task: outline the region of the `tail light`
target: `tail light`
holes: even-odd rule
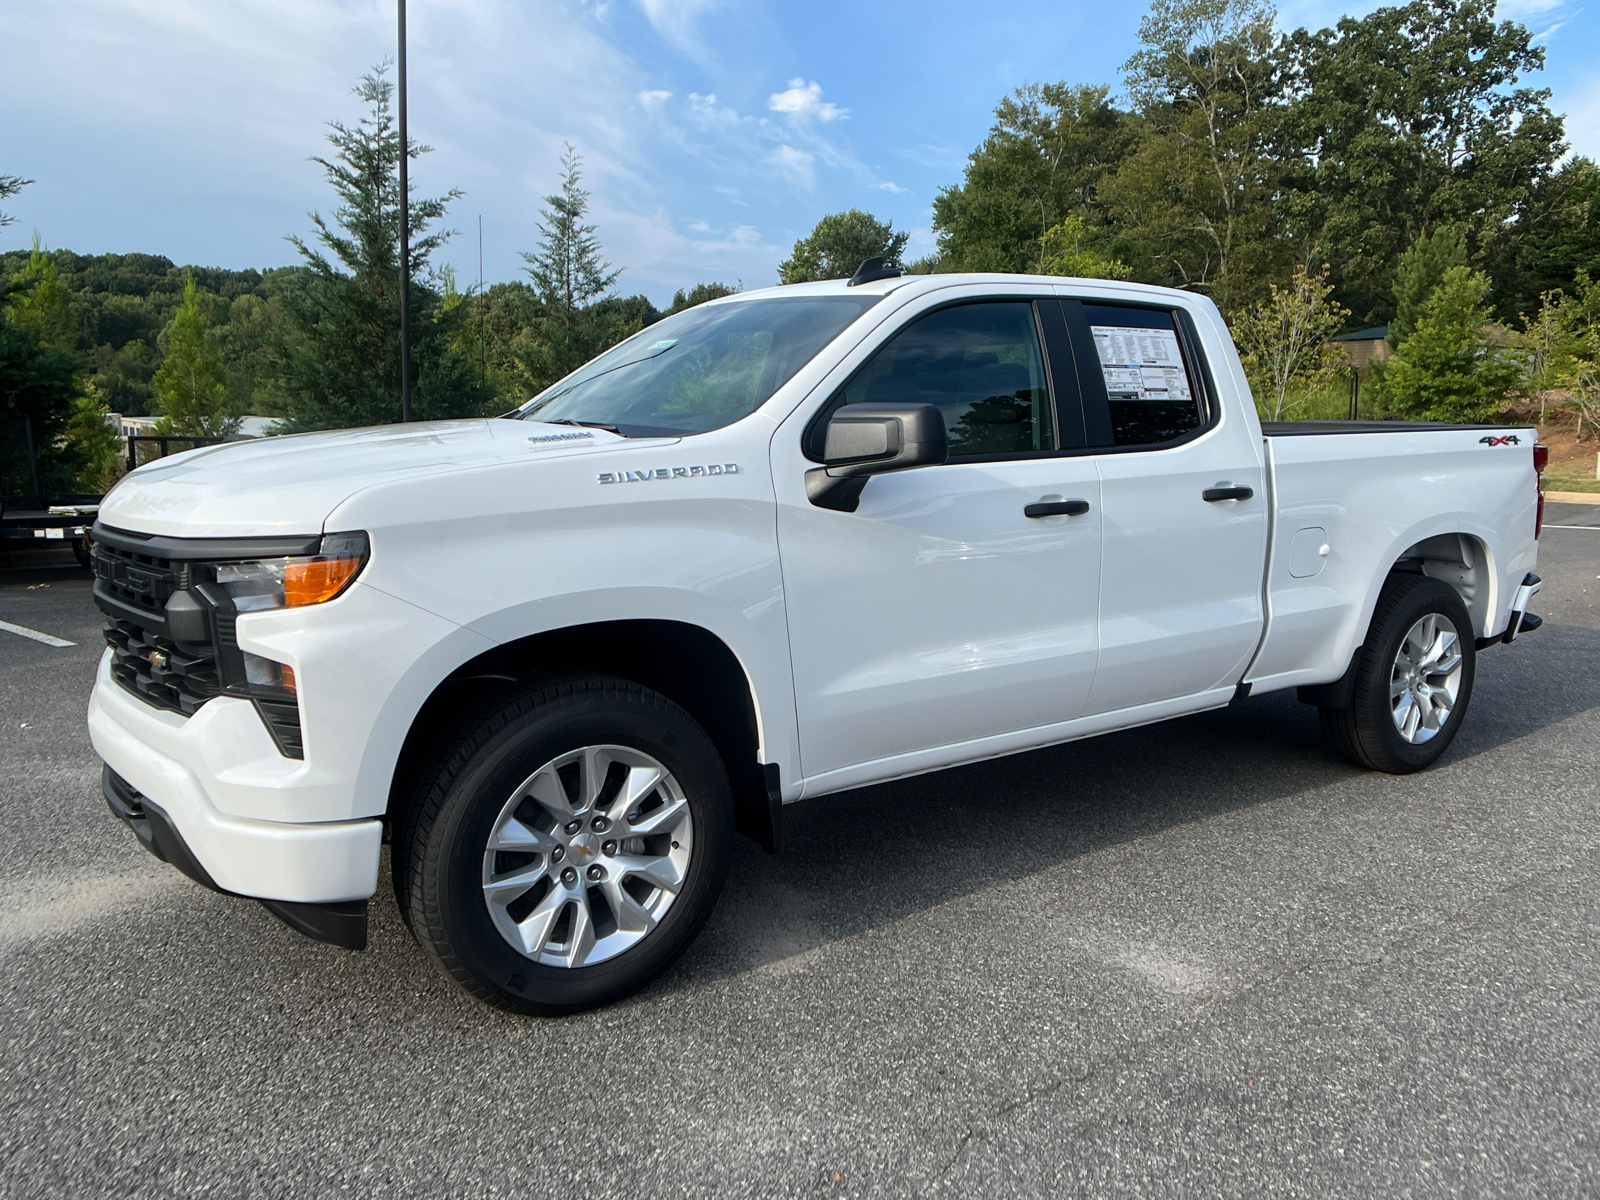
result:
[[[1539,538],[1541,532],[1545,505],[1545,498],[1542,487],[1542,474],[1547,467],[1549,454],[1547,445],[1535,444],[1533,448],[1533,463],[1536,474],[1536,486],[1538,490],[1536,515],[1535,538]]]

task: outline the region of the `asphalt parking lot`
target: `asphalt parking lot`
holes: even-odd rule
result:
[[[787,809],[789,847],[775,859],[742,842],[718,914],[687,958],[647,992],[607,1010],[552,1022],[514,1018],[477,1005],[435,972],[407,936],[382,878],[369,951],[356,955],[305,941],[254,904],[205,891],[147,855],[106,810],[82,718],[100,642],[86,574],[59,557],[16,558],[0,575],[0,619],[77,642],[57,649],[0,630],[0,1195],[90,1196],[1306,1195],[1595,1195],[1600,1184],[1600,507],[1551,505],[1541,551],[1543,630],[1482,656],[1468,724],[1439,767],[1409,779],[1360,772],[1323,750],[1313,711],[1280,694],[1177,722],[805,803]]]

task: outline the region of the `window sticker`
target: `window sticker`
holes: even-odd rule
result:
[[[1176,334],[1174,330],[1093,325],[1092,330],[1109,398],[1113,400],[1192,400],[1190,386],[1180,353]]]

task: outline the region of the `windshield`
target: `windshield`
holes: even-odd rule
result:
[[[511,414],[523,420],[600,425],[627,436],[677,436],[714,430],[749,415],[880,297],[864,296],[784,297],[699,306],[657,322],[605,353]]]

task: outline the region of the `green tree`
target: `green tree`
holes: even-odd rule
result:
[[[6,200],[19,193],[24,187],[29,185],[35,181],[15,175],[0,174],[0,201]],[[0,228],[14,223],[15,218],[0,210]]]
[[[1395,315],[1389,326],[1388,343],[1395,348],[1410,335],[1426,302],[1440,284],[1449,268],[1467,265],[1466,247],[1460,232],[1455,226],[1444,226],[1420,237],[1400,258],[1394,281]]]
[[[19,328],[31,331],[41,345],[69,351],[76,347],[79,334],[78,325],[68,303],[68,294],[60,279],[53,257],[43,249],[39,236],[35,234],[26,266],[14,278],[19,287],[10,294],[8,305],[11,319]]]
[[[70,349],[41,340],[36,329],[15,322],[11,301],[26,285],[13,280],[0,282],[0,352],[0,494],[34,494],[36,487],[44,492],[73,490],[75,474],[73,457],[61,442],[79,392],[78,377],[79,358]]]
[[[117,429],[110,422],[111,412],[93,382],[86,384],[84,393],[76,401],[64,435],[65,444],[73,455],[79,483],[86,492],[103,494],[109,490],[126,470]]]
[[[1384,324],[1393,316],[1394,277],[1399,258],[1424,232],[1450,223],[1462,227],[1471,261],[1479,265],[1497,261],[1524,232],[1539,190],[1564,152],[1562,120],[1548,108],[1549,91],[1517,86],[1522,75],[1543,69],[1545,53],[1524,25],[1494,20],[1494,0],[1416,0],[1405,5],[1381,8],[1359,19],[1345,16],[1333,29],[1292,34],[1296,99],[1286,120],[1304,163],[1293,186],[1314,195],[1320,223],[1318,241],[1334,265],[1336,294],[1363,323]]]
[[[710,300],[739,293],[742,289],[742,283],[730,286],[720,282],[703,282],[695,285],[687,291],[680,289],[675,292],[670,306],[665,315],[671,315]]]
[[[193,278],[187,282],[182,302],[164,336],[166,355],[154,378],[157,405],[164,418],[158,425],[159,432],[224,438],[238,429],[239,417],[229,411],[226,374]]]
[[[276,336],[272,356],[285,414],[283,428],[294,431],[396,422],[401,416],[399,314],[399,163],[402,150],[392,111],[393,88],[384,63],[365,76],[353,92],[368,108],[355,126],[330,121],[332,157],[314,157],[340,200],[331,223],[314,211],[315,246],[295,235],[288,238],[304,259],[306,278],[280,291],[287,327]],[[430,258],[451,234],[433,227],[461,192],[453,190],[442,197],[410,200],[411,257],[415,274],[410,292],[414,412],[423,419],[479,415],[494,407],[493,391],[481,383],[480,372],[455,343],[454,334],[467,315],[467,305],[444,310],[439,292],[428,284]],[[413,142],[405,151],[414,160],[431,148]]]
[[[560,191],[546,197],[539,228],[540,238],[537,250],[522,253],[538,306],[522,355],[527,375],[540,387],[565,376],[598,353],[627,322],[603,321],[594,305],[610,292],[621,273],[604,260],[594,225],[585,222],[590,194],[581,187],[581,159],[572,145],[567,143],[561,161]]]
[[[1558,290],[1574,294],[1574,281],[1581,271],[1588,278],[1600,277],[1600,170],[1592,160],[1581,156],[1573,158],[1536,186],[1524,217],[1519,219],[1513,248],[1490,265],[1501,314],[1512,315],[1533,306],[1544,293]]]
[[[1385,402],[1397,413],[1421,419],[1471,422],[1489,419],[1501,403],[1513,395],[1523,380],[1523,370],[1515,354],[1488,337],[1488,311],[1484,303],[1490,282],[1484,274],[1462,265],[1449,268],[1420,311],[1414,331],[1399,345],[1393,358],[1383,365],[1380,387]]]
[[[1291,416],[1296,403],[1326,385],[1348,365],[1345,353],[1329,340],[1342,326],[1349,312],[1331,298],[1326,265],[1315,275],[1298,265],[1286,287],[1270,284],[1268,297],[1233,320],[1232,331],[1262,419],[1283,420]]]
[[[1572,294],[1562,297],[1558,318],[1563,335],[1560,357],[1551,364],[1554,383],[1564,392],[1562,407],[1576,419],[1576,437],[1582,441],[1586,422],[1592,431],[1600,427],[1600,281],[1592,280],[1586,272],[1580,271],[1573,282]]]
[[[1043,254],[1042,239],[1071,216],[1079,217],[1094,240],[1116,235],[1103,228],[1109,220],[1100,192],[1102,182],[1135,148],[1139,134],[1138,120],[1109,103],[1109,88],[1063,83],[1023,85],[997,105],[989,134],[968,159],[962,184],[943,188],[933,203],[933,222],[939,246],[937,262],[920,261],[915,270],[1027,272],[1039,269]]]
[[[892,222],[881,222],[868,213],[853,208],[845,212],[830,214],[820,219],[809,235],[795,243],[791,257],[779,265],[780,282],[784,284],[850,277],[866,259],[882,256],[886,266],[898,267],[910,234],[893,232]]]
[[[1042,240],[1043,257],[1038,266],[1039,274],[1083,278],[1130,279],[1133,273],[1127,264],[1094,251],[1084,243],[1085,223],[1081,216],[1072,214],[1045,234]]]
[[[1140,145],[1102,187],[1102,195],[1114,204],[1125,233],[1148,247],[1152,280],[1208,292],[1226,313],[1257,299],[1295,256],[1285,225],[1293,210],[1281,201],[1280,120],[1287,73],[1282,44],[1274,33],[1274,10],[1266,0],[1155,0],[1139,28],[1140,49],[1125,63],[1126,87],[1145,123]]]

